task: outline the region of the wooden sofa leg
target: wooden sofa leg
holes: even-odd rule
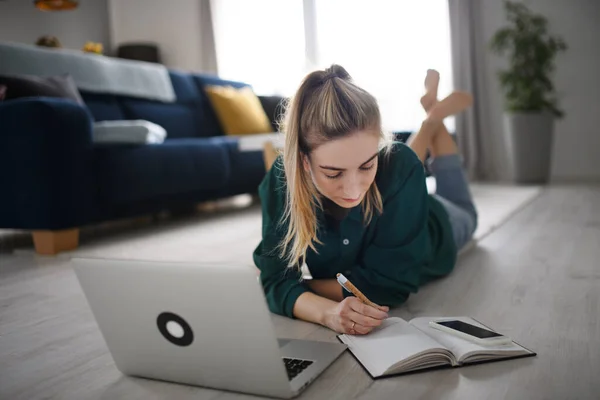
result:
[[[34,231],[32,234],[36,252],[43,255],[55,255],[62,251],[72,250],[78,247],[79,241],[79,228],[75,228],[71,229],[54,231]]]

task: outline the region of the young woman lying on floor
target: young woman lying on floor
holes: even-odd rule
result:
[[[454,267],[458,250],[469,242],[477,224],[477,215],[455,143],[443,125],[444,118],[462,111],[471,105],[472,99],[468,93],[455,92],[442,101],[437,101],[438,73],[429,69],[425,82],[426,93],[420,100],[428,115],[417,133],[411,136],[408,145],[386,141],[382,132],[380,113],[376,99],[355,84],[344,68],[335,64],[328,69],[312,72],[304,80],[287,108],[283,129],[285,140],[282,157],[277,159],[261,184],[259,192],[262,203],[263,238],[253,255],[271,312],[324,325],[339,333],[366,334],[379,325],[387,316],[388,307],[401,304],[422,285],[431,280],[447,275]],[[368,299],[382,306],[370,307],[344,291],[335,279],[338,272],[343,273]],[[436,195],[428,195],[423,164],[428,152],[437,187]],[[302,280],[300,268],[305,262],[314,279]]]

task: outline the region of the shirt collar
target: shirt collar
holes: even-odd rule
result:
[[[324,219],[326,214],[331,216],[336,219],[340,222],[347,219],[354,221],[359,221],[359,222],[363,220],[363,207],[362,203],[352,208],[347,211],[346,215],[338,210],[335,210],[336,207],[341,209],[341,207],[332,201],[326,198],[322,197],[322,203],[323,209],[319,209],[317,212],[319,219]]]
[[[363,207],[362,203],[357,206],[353,207],[350,211],[347,217],[348,218],[355,221],[362,221],[363,219]]]

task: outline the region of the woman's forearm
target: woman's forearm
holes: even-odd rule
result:
[[[295,317],[299,319],[323,325],[327,325],[326,317],[329,312],[338,305],[338,303],[344,299],[341,286],[335,279],[319,279],[306,281],[308,285],[313,292],[307,292],[298,297],[294,306],[293,312]]]
[[[326,314],[339,303],[311,292],[306,292],[299,296],[295,303],[293,310],[293,313],[296,318],[310,322],[316,323],[322,325],[326,325]]]
[[[334,301],[339,302],[344,300],[343,291],[341,286],[336,279],[317,279],[306,281],[312,291],[321,296]]]

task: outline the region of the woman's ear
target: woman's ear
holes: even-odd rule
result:
[[[310,168],[310,164],[308,156],[306,154],[302,154],[301,156],[302,158],[302,162],[305,172],[310,173],[311,169]]]

